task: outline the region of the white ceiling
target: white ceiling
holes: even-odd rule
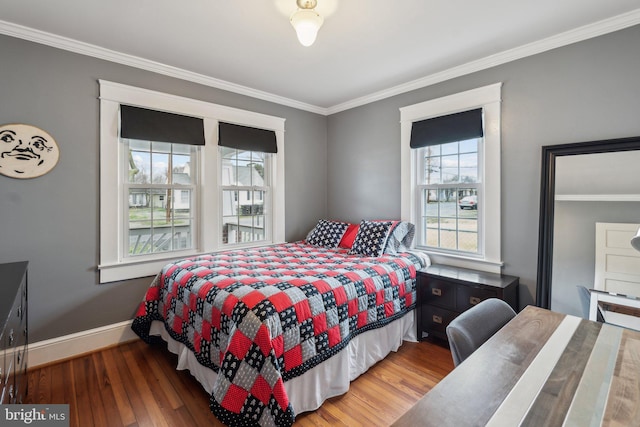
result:
[[[335,112],[398,93],[563,45],[640,23],[640,0],[318,0],[317,10],[326,18],[315,44],[310,47],[300,46],[287,17],[297,8],[293,0],[0,0],[0,33],[15,36],[241,93],[324,114]]]

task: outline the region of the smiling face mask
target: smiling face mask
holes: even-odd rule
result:
[[[59,149],[53,137],[46,132],[36,127],[24,124],[8,124],[0,126],[0,174],[15,178],[33,178],[46,174],[57,164],[59,157]]]

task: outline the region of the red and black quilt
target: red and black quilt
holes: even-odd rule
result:
[[[218,373],[209,404],[214,414],[227,425],[292,425],[295,416],[284,387],[284,382],[301,374],[337,353],[357,334],[386,325],[415,308],[415,272],[424,265],[420,257],[409,253],[365,258],[347,254],[348,249],[328,249],[297,242],[257,248],[224,252],[187,259],[166,265],[149,288],[131,327],[147,343],[160,339],[149,335],[151,321],[161,320],[171,336],[191,349],[200,363]]]

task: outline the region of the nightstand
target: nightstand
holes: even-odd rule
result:
[[[436,264],[417,272],[417,336],[419,340],[432,337],[447,340],[446,327],[457,316],[485,299],[492,298],[504,299],[517,313],[518,309],[518,297],[517,290],[519,282],[519,277],[484,272],[456,267]]]

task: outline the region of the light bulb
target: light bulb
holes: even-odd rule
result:
[[[299,42],[304,46],[311,46],[316,40],[318,30],[319,30],[323,23],[323,19],[315,10],[309,9],[299,9],[291,15],[290,22],[296,31]]]

